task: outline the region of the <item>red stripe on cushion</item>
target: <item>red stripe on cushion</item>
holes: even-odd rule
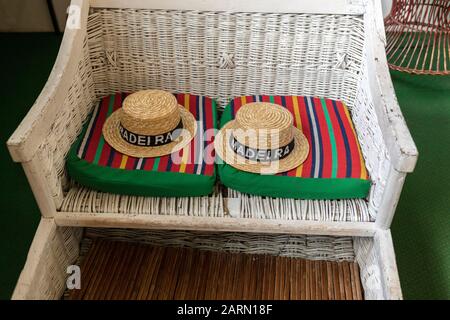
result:
[[[105,141],[101,154],[100,160],[99,161],[99,165],[103,166],[107,166],[107,163],[109,158],[112,151],[112,149],[110,145]],[[113,108],[113,112],[120,108],[122,105],[122,96],[120,93],[116,93],[115,95]]]
[[[270,102],[268,103],[272,102],[270,100],[270,96],[266,95],[264,95],[260,98],[262,98],[261,101],[262,102]]]
[[[297,124],[294,117],[294,108],[292,103],[292,99],[289,97],[285,97],[284,100],[284,104],[281,96],[277,96],[273,98],[276,104],[279,98],[280,102],[279,104],[283,106],[290,112],[292,116],[294,128],[295,127],[297,126]],[[295,176],[296,169],[293,169],[282,173],[282,175],[291,177]]]
[[[352,121],[348,117],[345,111],[345,107],[341,101],[337,101],[336,105],[337,105],[342,120],[347,134],[348,142],[350,147],[352,167],[351,170],[351,178],[360,178],[361,174],[361,164],[359,154],[356,137],[354,135],[349,121]]]
[[[171,168],[171,172],[179,172],[180,168],[181,161],[183,153],[183,149],[182,149],[177,152],[172,154],[171,155],[171,161],[172,163]],[[186,95],[184,94],[176,94],[176,97],[179,105],[185,106],[185,99]]]
[[[117,95],[116,93],[115,102],[113,108],[114,112],[115,111],[122,107],[122,94],[118,93]],[[129,94],[125,94],[125,96],[127,95]]]
[[[85,157],[85,160],[89,162],[93,162],[98,146],[99,141],[102,133],[103,124],[106,118],[107,111],[109,106],[110,95],[102,100],[97,119],[93,126],[91,136]]]
[[[321,99],[317,98],[314,98],[314,102],[316,110],[317,119],[319,123],[318,127],[320,131],[319,133],[321,137],[322,141],[322,151],[323,153],[321,159],[322,171],[319,177],[324,178],[331,178],[332,160],[332,154],[330,138],[326,120],[322,105]]]
[[[120,165],[122,160],[123,154],[115,150],[114,149],[114,154],[113,159],[111,165],[112,168],[120,168]],[[117,101],[116,99],[114,106],[114,109],[115,111],[122,107],[122,94],[118,93],[116,96]],[[126,96],[126,94],[123,95]]]
[[[138,158],[133,157],[129,156],[127,160],[127,162],[125,166],[125,169],[128,170],[134,170],[137,162],[138,160]]]
[[[312,135],[310,126],[307,113],[306,108],[305,102],[303,97],[297,97],[298,104],[301,121],[303,125],[303,132],[305,136],[308,141],[310,149],[311,149],[312,144]],[[312,161],[311,150],[310,151],[307,158],[303,164],[303,168],[301,176],[304,177],[310,177],[311,175]]]
[[[205,98],[205,118],[207,131],[205,134],[206,144],[204,152],[203,163],[204,168],[203,171],[205,175],[212,175],[214,170],[214,146],[213,148],[214,142],[214,133],[212,128],[214,128],[213,117],[213,106],[211,98]]]
[[[345,145],[341,129],[331,100],[326,100],[326,102],[329,112],[334,132],[336,142],[336,146],[338,157],[338,163],[337,178],[346,178],[346,154]]]
[[[158,172],[165,172],[167,171],[167,167],[169,156],[165,155],[167,156],[164,156],[160,157],[160,161],[158,167]]]
[[[184,150],[185,149],[182,149],[170,155],[172,164],[171,167],[171,172],[179,172],[180,170],[180,166],[182,157]]]
[[[293,103],[292,99],[296,97],[286,97],[285,102],[285,106],[290,113],[292,114],[293,118],[293,122],[294,126],[298,128],[299,126],[297,123],[297,122],[294,115]],[[296,173],[296,168],[286,172],[287,177],[288,176],[295,177]]]
[[[198,151],[196,146],[197,144],[197,138],[201,131],[202,131],[197,122],[197,132],[195,137],[191,140],[189,148],[188,162],[186,165],[185,172],[193,174],[195,170],[196,160],[196,155]],[[189,111],[193,114],[195,119],[198,119],[197,107],[197,97],[194,95],[189,95]]]
[[[234,101],[234,113],[236,116],[236,114],[242,105],[242,103],[241,98],[237,98],[233,99]]]
[[[273,101],[273,103],[283,106],[281,96],[273,96],[274,103]]]
[[[146,161],[143,169],[147,171],[151,171],[154,165],[155,158],[146,158]]]
[[[111,166],[113,168],[120,168],[120,167],[121,161],[122,163],[123,154],[117,151],[115,151],[114,157]]]
[[[294,116],[293,103],[291,97],[286,97],[285,102],[285,106],[287,110],[291,113],[293,120],[293,125],[296,127],[298,127],[298,125]]]
[[[112,149],[106,141],[105,141],[100,158],[98,165],[102,166],[106,166],[107,164],[108,159]]]
[[[101,154],[98,165],[102,166],[106,166],[112,149],[109,144],[108,144],[106,140],[103,146]]]

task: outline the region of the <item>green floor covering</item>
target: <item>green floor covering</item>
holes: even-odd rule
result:
[[[394,72],[392,76],[400,104],[420,153],[419,161],[414,173],[408,176],[394,222],[392,230],[404,297],[408,299],[435,298],[450,299],[450,77],[437,77],[413,76]],[[0,262],[0,298],[6,299],[10,298],[21,269],[25,261],[27,252],[39,220],[39,212],[20,165],[12,163],[5,145],[7,139],[27,112],[44,85],[55,59],[61,37],[50,34],[0,34],[1,47],[0,54],[1,71],[0,76],[0,95],[2,99],[1,118],[1,152],[0,165],[2,169],[1,183]]]

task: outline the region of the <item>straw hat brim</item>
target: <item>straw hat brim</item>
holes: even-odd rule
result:
[[[230,146],[226,132],[235,128],[235,120],[232,120],[224,125],[217,134],[214,142],[215,150],[221,159],[226,163],[235,168],[243,171],[261,174],[275,174],[291,170],[301,165],[306,159],[309,153],[309,144],[303,133],[297,128],[293,126],[294,138],[294,148],[288,156],[280,160],[266,163],[267,162],[259,162],[247,159],[235,153]]]
[[[119,128],[122,110],[120,109],[116,111],[108,117],[104,124],[102,131],[104,138],[109,145],[116,150],[126,155],[140,158],[164,156],[178,151],[188,145],[195,136],[197,129],[196,121],[194,117],[187,109],[180,105],[179,104],[180,114],[183,125],[183,129],[185,129],[179,137],[172,142],[164,145],[153,147],[136,146],[127,142],[121,137]]]

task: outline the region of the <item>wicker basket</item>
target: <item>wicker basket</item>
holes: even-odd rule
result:
[[[41,254],[54,244],[36,242],[54,240],[55,230],[70,230],[74,227],[101,227],[232,232],[368,237],[375,248],[380,234],[387,235],[406,175],[414,169],[418,153],[397,103],[388,71],[385,53],[385,38],[380,2],[374,0],[254,1],[150,0],[73,0],[60,52],[47,84],[33,107],[7,143],[13,159],[22,164],[43,216],[48,229],[38,231],[34,246],[41,246]],[[244,95],[306,95],[341,99],[349,107],[372,183],[370,194],[367,199],[347,199],[331,201],[272,199],[246,195],[217,186],[215,193],[208,197],[188,198],[160,198],[136,197],[107,194],[78,186],[69,179],[65,170],[65,158],[91,110],[101,97],[116,92],[131,92],[147,88],[157,88],[175,92],[186,92],[216,98],[222,108],[232,97]],[[395,268],[386,269],[394,274],[386,276],[385,291],[390,292],[390,280],[397,281]],[[393,255],[387,259],[381,258],[381,265],[395,265]],[[384,298],[399,297],[399,289],[394,286],[395,294],[384,294]],[[30,280],[22,280],[19,287],[30,285]],[[392,251],[390,240],[381,244]],[[55,298],[57,294],[43,295]],[[75,259],[76,250],[70,256]],[[74,239],[70,246],[76,247]]]

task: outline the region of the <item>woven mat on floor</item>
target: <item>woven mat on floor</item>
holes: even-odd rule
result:
[[[240,254],[208,251],[186,248],[158,247],[143,244],[95,239],[81,264],[81,290],[70,290],[67,299],[257,299],[362,299],[362,292],[357,263],[352,262],[340,262],[318,261],[263,255]]]

